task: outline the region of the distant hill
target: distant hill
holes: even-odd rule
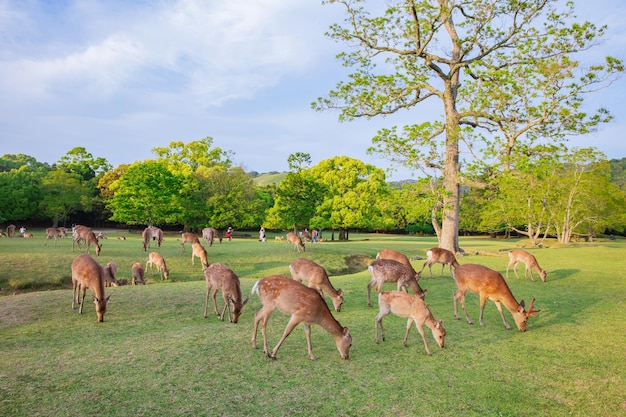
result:
[[[282,173],[274,172],[264,173],[257,176],[253,178],[254,185],[260,187],[280,183],[286,176],[288,172],[280,172]]]

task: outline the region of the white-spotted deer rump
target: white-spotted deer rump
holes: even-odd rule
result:
[[[540,267],[535,257],[531,254],[525,251],[521,250],[513,250],[508,253],[509,259],[509,263],[507,264],[506,277],[508,279],[509,268],[512,266],[516,277],[519,279],[517,271],[517,264],[521,262],[525,265],[525,280],[527,277],[530,270],[530,276],[532,281],[534,281],[533,273],[533,269],[537,271],[542,281],[546,283],[547,272]]]
[[[440,277],[442,276],[445,266],[448,265],[449,267],[451,276],[453,277],[452,267],[458,267],[459,265],[453,253],[445,249],[441,248],[431,248],[427,253],[427,259],[423,265],[421,273],[427,265],[429,267],[430,275],[431,279],[433,277],[432,272],[432,265],[437,263],[441,263],[442,267]]]
[[[397,289],[407,291],[409,287],[417,296],[424,297],[425,291],[419,286],[418,281],[421,275],[420,273],[416,273],[413,268],[404,264],[391,259],[376,259],[368,268],[372,277],[367,286],[368,298],[368,306],[371,306],[371,288],[375,286],[378,294],[381,290],[383,283],[397,283]]]
[[[208,309],[209,295],[212,289],[212,296],[214,309],[214,313],[223,321],[226,310],[228,310],[229,323],[237,323],[242,311],[244,305],[248,302],[249,297],[242,301],[242,293],[240,287],[240,278],[227,266],[220,263],[215,263],[208,266],[204,273],[206,281],[206,290],[204,318],[208,318]],[[218,312],[216,298],[217,291],[222,291],[222,296],[225,304],[221,314]],[[230,306],[231,302],[233,306],[232,317]]]
[[[379,344],[379,337],[378,328],[380,327],[382,334],[382,340],[385,341],[385,332],[382,323],[382,319],[391,313],[399,317],[408,318],[405,336],[403,342],[404,346],[407,346],[407,339],[413,322],[415,322],[416,327],[422,338],[426,352],[430,356],[431,354],[426,339],[423,328],[423,323],[431,329],[433,337],[439,346],[443,349],[446,331],[443,325],[443,320],[436,321],[431,312],[422,298],[418,296],[399,291],[391,291],[389,292],[381,292],[378,299],[380,311],[375,320],[376,330],[375,342]]]
[[[203,272],[209,266],[207,252],[206,250],[199,241],[192,244],[192,255],[191,260],[193,265],[195,266],[195,257],[200,258],[202,265]]]
[[[294,250],[297,250],[299,254],[301,252],[299,251],[305,252],[305,246],[300,237],[296,234],[292,232],[288,232],[286,236],[286,241],[288,245],[291,244],[294,246]]]
[[[72,309],[76,309],[76,304],[80,304],[79,310],[79,314],[82,314],[87,289],[91,289],[94,293],[93,297],[98,321],[103,322],[108,303],[110,296],[105,298],[105,288],[104,284],[105,276],[104,268],[89,255],[83,254],[75,258],[71,266],[72,276],[73,294]],[[81,289],[82,291],[82,300],[79,299]]]
[[[290,264],[290,271],[293,279],[299,282],[305,281],[308,282],[308,286],[317,290],[323,298],[324,291],[331,298],[335,311],[340,312],[344,300],[342,295],[343,293],[341,289],[336,290],[331,283],[327,274],[324,268],[311,260],[304,258],[298,258]]]
[[[115,263],[113,262],[109,262],[104,266],[105,276],[105,286],[108,287],[115,286],[119,286],[120,284],[118,280],[116,279],[117,267]]]
[[[87,253],[90,254],[90,247],[92,244],[95,248],[98,257],[101,251],[101,247],[95,234],[91,228],[85,226],[77,225],[73,229],[72,253],[74,250],[74,244],[76,243],[80,250],[81,246],[80,243],[82,241],[86,242],[87,248]]]
[[[376,259],[390,259],[401,263],[406,265],[410,267],[414,270],[412,265],[409,260],[407,256],[399,252],[392,249],[381,249],[377,254]]]
[[[467,291],[478,294],[480,298],[480,312],[479,323],[484,327],[483,318],[484,308],[487,300],[493,301],[496,305],[506,329],[511,329],[505,318],[502,308],[502,303],[510,311],[519,330],[524,332],[526,329],[528,317],[534,316],[534,312],[538,312],[541,310],[533,310],[534,297],[531,299],[528,311],[525,310],[525,305],[523,299],[519,304],[515,299],[502,275],[498,272],[484,266],[476,264],[466,264],[457,266],[453,278],[454,278],[458,288],[454,295],[454,314],[456,319],[459,319],[457,307],[457,301],[460,300],[461,305],[465,313],[467,322],[473,324],[466,310],[465,301],[465,295]]]
[[[181,253],[185,251],[185,243],[196,244],[194,243],[199,243],[199,238],[193,233],[186,232],[181,234]]]
[[[132,280],[131,278],[132,285],[145,285],[144,273],[145,273],[144,269],[141,263],[137,262],[135,262],[132,266],[131,274]]]
[[[161,229],[154,226],[150,226],[146,228],[142,231],[143,248],[145,252],[150,247],[150,238],[156,241],[159,249],[163,240],[163,233]]]
[[[166,266],[166,263],[164,259],[159,253],[155,252],[151,252],[148,259],[146,263],[146,270],[149,266],[153,276],[155,274],[154,267],[160,273],[162,281],[164,279],[168,280],[169,276],[169,270]]]
[[[210,227],[202,229],[202,238],[208,243],[211,248],[215,239],[218,239],[220,244],[222,243],[222,238],[219,233],[217,229]]]
[[[276,355],[279,348],[295,327],[301,322],[304,326],[309,358],[316,361],[312,351],[311,338],[311,324],[318,324],[328,332],[334,338],[338,351],[343,359],[349,359],[349,349],[352,343],[352,338],[347,327],[342,327],[338,321],[334,318],[328,306],[316,290],[286,277],[274,275],[255,282],[251,292],[258,294],[263,305],[262,309],[255,314],[252,344],[256,350],[256,339],[259,322],[262,322],[262,331],[265,356],[276,360]],[[279,342],[271,353],[268,346],[266,331],[266,325],[271,315],[276,308],[291,317]]]

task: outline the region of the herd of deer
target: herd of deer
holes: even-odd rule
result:
[[[367,285],[368,306],[372,306],[370,296],[371,290],[374,286],[378,295],[379,312],[375,319],[375,342],[379,343],[379,327],[384,342],[385,334],[382,321],[389,313],[408,319],[403,344],[407,345],[408,334],[414,322],[420,334],[427,354],[431,355],[422,325],[429,327],[437,344],[443,349],[446,332],[442,320],[436,321],[424,300],[427,291],[422,289],[418,282],[427,265],[432,278],[432,265],[442,263],[441,277],[446,264],[458,287],[454,295],[454,317],[459,320],[457,302],[461,304],[468,323],[473,324],[465,308],[465,296],[468,291],[480,295],[480,322],[483,326],[483,312],[487,299],[495,303],[506,329],[511,329],[503,313],[502,304],[510,311],[519,330],[525,332],[528,318],[540,310],[533,310],[534,297],[526,311],[524,301],[517,302],[503,276],[499,272],[478,264],[459,264],[453,253],[441,248],[432,248],[427,253],[427,258],[419,272],[415,271],[407,256],[392,249],[382,249],[368,268],[372,278]],[[251,291],[259,296],[263,307],[254,316],[252,344],[255,349],[259,324],[261,324],[265,357],[275,359],[280,346],[298,324],[303,322],[309,357],[313,360],[310,325],[316,324],[325,329],[335,340],[337,349],[343,359],[348,359],[352,337],[347,327],[343,327],[332,314],[324,298],[325,294],[330,297],[335,311],[340,312],[344,301],[342,289],[334,289],[324,268],[309,259],[299,257],[289,265],[291,277],[273,275],[257,281]],[[239,277],[226,265],[219,263],[208,264],[206,251],[195,234],[182,233],[181,253],[188,242],[192,245],[192,264],[196,256],[201,259],[206,286],[204,317],[208,317],[208,299],[212,296],[214,313],[223,321],[227,310],[229,322],[236,324],[249,297],[243,299]],[[87,288],[92,290],[98,321],[103,322],[109,298],[104,293],[105,286],[117,284],[115,262],[102,266],[87,253],[78,257],[72,262],[73,310],[79,303],[81,315]],[[518,278],[517,263],[523,263],[534,282],[532,271],[536,270],[544,283],[547,275],[532,254],[521,250],[512,250],[508,254],[506,277],[511,266]],[[272,351],[268,347],[266,326],[275,308],[291,316],[281,338]],[[73,231],[73,242],[93,244],[98,255],[101,247],[94,233],[85,226],[76,226]],[[146,265],[157,269],[166,280],[169,272],[161,255],[151,251]],[[160,246],[163,236],[161,229],[149,227],[143,231],[144,252],[148,250],[151,238]],[[132,267],[132,284],[145,284],[143,266],[137,262]],[[294,249],[304,250],[304,245],[297,235],[289,233],[286,242],[294,244]],[[207,228],[201,237],[211,244],[219,235],[216,230]],[[397,291],[382,291],[383,283],[396,283]],[[220,290],[224,303],[222,311],[218,312],[216,296]],[[48,229],[48,239],[55,237],[55,231]]]

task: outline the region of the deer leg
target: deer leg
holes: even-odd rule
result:
[[[217,309],[216,295],[217,295],[218,288],[214,288],[212,294],[213,302],[214,312],[218,317],[222,318],[219,313]]]
[[[480,297],[480,309],[479,322],[481,326],[484,326],[483,319],[484,308],[488,297],[481,294]]]
[[[405,335],[403,342],[403,344],[406,348],[408,345],[407,340],[408,342],[408,337],[413,321],[413,319],[409,317],[407,320],[407,323]],[[416,323],[416,328],[417,326],[417,321]]]
[[[305,323],[304,322],[305,336],[306,336],[308,353],[310,359],[314,361],[318,359],[313,355],[311,339],[311,326]]]
[[[515,262],[513,265],[513,269],[515,273],[516,278],[520,279],[519,278],[519,276],[517,272],[517,263],[519,262]]]
[[[527,268],[527,271],[531,272],[530,273],[531,280],[534,282],[533,272],[532,268]],[[525,277],[526,279],[526,274]]]
[[[86,297],[86,292],[87,288],[85,287],[83,288],[82,289],[82,301],[80,302],[79,313],[80,314],[82,314],[83,310],[85,295]]]
[[[281,338],[269,357],[269,358],[276,359],[276,354],[278,350],[284,341],[289,335],[295,327],[295,326],[301,322],[293,314],[289,321]],[[310,344],[310,332],[306,341]],[[305,330],[306,332],[306,325]],[[310,331],[310,327],[309,330]]]
[[[371,294],[371,289],[374,285],[377,282],[373,279],[368,283],[367,287],[368,297],[368,304],[366,304],[370,307],[372,306],[371,301],[370,292]]]
[[[224,307],[221,314],[221,320],[224,321],[224,317],[226,310],[227,309],[228,309],[229,317],[229,321],[232,322],[231,320],[230,313],[230,303],[229,299],[225,296],[224,292],[222,292],[224,303],[225,301]]]
[[[506,320],[504,315],[503,312],[502,306],[500,302],[495,302],[495,304],[501,316],[504,325],[507,330],[510,330],[511,328],[507,321]],[[482,326],[482,323],[481,324]]]
[[[442,263],[442,267],[440,275],[440,277],[442,277],[444,268],[445,268],[446,264],[444,263]]]
[[[422,338],[426,352],[429,355],[427,356],[432,356],[432,355],[428,347],[427,341],[425,335],[422,324],[418,324],[418,323],[416,320],[415,323],[416,327],[420,334]],[[407,329],[407,336],[408,334],[408,327]],[[409,326],[410,328],[410,323]]]
[[[211,287],[211,285],[208,285],[206,289],[205,303],[204,318],[207,318],[208,316],[208,308],[209,298]]]
[[[380,326],[383,342],[385,339],[385,333],[384,328],[381,320],[391,312],[383,306],[378,314],[375,319],[375,326],[376,330],[375,337],[375,343],[379,343],[378,327]]]

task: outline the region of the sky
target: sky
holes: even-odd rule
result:
[[[333,89],[347,74],[335,55],[345,47],[323,35],[332,23],[341,23],[345,17],[338,5],[322,5],[320,0],[266,0],[244,1],[176,0],[0,0],[0,154],[25,154],[52,165],[74,147],[81,146],[95,157],[104,157],[112,166],[155,158],[153,147],[166,147],[173,141],[191,142],[211,136],[214,146],[233,153],[233,162],[251,172],[287,171],[287,157],[296,152],[310,153],[313,165],[327,158],[346,155],[388,170],[388,180],[413,179],[420,174],[366,153],[372,138],[380,128],[425,121],[429,114],[439,114],[433,103],[401,115],[339,123],[337,111],[314,112],[310,104]],[[590,108],[607,107],[615,117],[614,121],[588,136],[572,139],[573,146],[595,146],[610,158],[626,158],[626,79],[622,79],[586,100]],[[610,28],[602,44],[590,53],[590,60],[610,55],[626,60],[626,3],[622,0],[576,1],[579,17]]]

